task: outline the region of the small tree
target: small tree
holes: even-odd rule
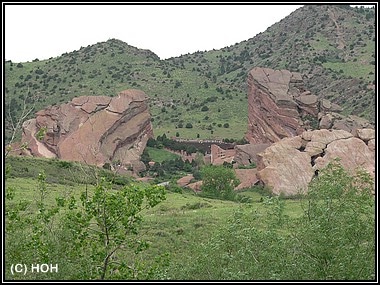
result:
[[[144,242],[138,240],[132,235],[137,233],[138,227],[142,220],[141,213],[143,209],[152,207],[165,199],[165,188],[158,186],[142,187],[136,184],[127,186],[117,191],[112,190],[112,184],[102,179],[96,188],[93,196],[89,198],[86,193],[82,193],[81,199],[84,210],[76,211],[68,214],[70,222],[78,218],[76,225],[78,228],[72,227],[73,241],[77,240],[81,242],[84,236],[88,237],[87,244],[92,252],[91,256],[93,263],[98,269],[99,278],[103,280],[111,269],[116,270],[132,277],[131,270],[127,265],[113,262],[113,257],[116,252],[128,248],[134,248],[136,253],[141,251],[149,245]]]
[[[233,189],[239,184],[239,180],[237,178],[233,169],[223,167],[223,166],[208,165],[201,169],[201,175],[203,183],[201,189],[204,194],[211,197],[220,198],[228,200],[234,200],[236,194]]]
[[[30,98],[31,93],[30,93],[28,89],[27,96],[24,97],[22,104],[22,108],[21,113],[16,119],[11,112],[11,108],[8,109],[8,115],[6,119],[7,119],[10,127],[11,132],[9,141],[7,143],[6,151],[5,153],[5,157],[7,157],[9,153],[13,150],[13,151],[16,149],[12,149],[12,144],[16,138],[19,133],[21,132],[23,123],[31,113],[34,109],[35,105],[34,98]],[[28,146],[24,143],[20,148],[20,149],[24,149]],[[28,101],[29,101],[33,102],[32,106],[28,105]]]

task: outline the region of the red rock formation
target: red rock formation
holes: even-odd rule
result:
[[[374,128],[368,121],[355,116],[346,117],[336,113],[342,110],[340,106],[325,99],[320,99],[309,91],[305,90],[302,78],[300,73],[292,72],[285,70],[275,70],[267,68],[256,67],[251,70],[248,77],[248,130],[246,135],[246,139],[253,144],[278,142],[282,138],[298,136],[305,130],[318,129],[342,129],[354,134],[358,128]]]
[[[269,186],[274,194],[278,195],[278,194],[282,193],[286,195],[292,195],[302,193],[304,193],[314,174],[314,171],[310,162],[311,159],[308,153],[300,151],[302,144],[302,140],[300,136],[298,136],[291,138],[286,138],[268,147],[263,153],[259,154],[259,160],[257,177],[264,185]]]
[[[350,135],[346,132],[342,130],[340,132],[344,132],[347,134],[339,139],[331,140],[319,154],[318,152],[313,169],[319,170],[323,168],[332,160],[339,157],[342,166],[353,175],[359,169],[365,170],[367,172],[375,179],[375,130],[371,129],[358,129],[355,136]],[[336,133],[339,131],[329,132],[332,133]],[[323,155],[318,155],[323,152]]]
[[[248,131],[246,137],[249,142],[255,144],[276,142],[283,138],[296,136],[304,131],[297,104],[293,98],[296,94],[298,96],[305,91],[302,84],[302,79],[300,73],[292,73],[286,70],[275,70],[267,68],[256,67],[250,71],[248,78]],[[313,95],[303,95],[307,97]],[[307,99],[302,100],[307,102]]]
[[[235,147],[236,153],[234,159],[237,165],[249,165],[254,162],[257,166],[258,159],[257,154],[264,151],[267,147],[271,145],[272,144],[267,143],[265,144],[254,144],[236,145]]]
[[[182,187],[189,185],[190,183],[194,178],[192,174],[189,174],[177,180],[177,184]]]
[[[369,128],[374,128],[367,120],[354,115],[344,116],[335,112],[329,112],[325,113],[322,111],[318,114],[319,122],[319,129],[331,129],[344,130],[351,133],[351,134],[355,135],[358,129]]]
[[[257,169],[235,169],[235,173],[240,182],[240,184],[233,189],[235,190],[239,190],[252,187],[254,185],[258,183],[259,181],[257,177]]]
[[[187,187],[191,189],[195,192],[200,192],[201,190],[201,186],[202,188],[203,181],[196,181],[198,182],[191,183],[186,186]]]
[[[26,121],[23,125],[23,136],[22,141],[28,143],[29,153],[35,156],[56,157],[66,160],[79,161],[95,165],[102,165],[107,162],[113,162],[118,161],[122,164],[127,164],[139,166],[137,163],[149,137],[153,137],[153,133],[145,93],[138,90],[127,90],[119,93],[116,97],[96,96],[85,96],[74,98],[71,102],[58,106],[52,106],[38,112],[36,119]],[[46,132],[42,140],[37,139],[37,132],[45,127]]]
[[[279,194],[292,195],[307,191],[308,184],[314,176],[330,162],[338,157],[342,165],[347,171],[353,174],[359,169],[365,170],[375,179],[375,131],[372,129],[363,129],[357,130],[356,136],[344,130],[324,130],[306,131],[299,136],[291,138],[287,138],[273,144],[258,155],[259,159],[257,178],[264,184],[270,187],[274,194]]]

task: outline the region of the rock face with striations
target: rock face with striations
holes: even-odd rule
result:
[[[254,144],[265,143],[272,143],[286,137],[292,137],[300,134],[305,130],[301,121],[297,103],[294,98],[297,94],[299,96],[304,92],[301,74],[295,73],[285,70],[276,70],[265,68],[255,67],[250,72],[248,76],[248,131],[246,137],[249,142]],[[314,95],[305,95],[302,95],[302,102],[308,106],[306,110],[313,113],[317,112],[315,109],[316,99]]]
[[[296,72],[291,72],[287,70],[275,70],[268,68],[255,67],[249,72],[248,79],[248,130],[246,134],[246,138],[251,144],[274,143],[284,138],[298,136],[306,130],[318,129],[342,129],[354,134],[358,128],[372,128],[371,124],[366,120],[354,116],[346,117],[339,114],[341,110],[340,106],[325,99],[321,99],[316,95],[313,94],[305,88],[301,74]]]
[[[137,163],[148,139],[154,136],[147,104],[147,97],[144,92],[137,90],[126,90],[119,93],[116,97],[96,96],[83,96],[75,98],[69,103],[56,106],[51,106],[38,112],[36,118],[24,122],[22,142],[27,142],[29,154],[34,156],[55,157],[66,160],[79,161],[89,164],[101,166],[105,163],[118,161],[125,165],[132,165]],[[38,139],[38,133],[40,129],[45,129],[45,134],[42,139]]]

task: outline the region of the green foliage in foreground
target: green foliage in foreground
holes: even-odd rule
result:
[[[165,191],[163,187],[131,184],[114,191],[111,183],[103,177],[91,192],[85,191],[81,193],[79,202],[75,195],[55,197],[55,204],[47,199],[48,191],[46,180],[46,176],[43,172],[38,175],[37,190],[33,201],[21,200],[14,202],[15,190],[12,186],[6,189],[7,207],[5,214],[6,218],[6,279],[13,279],[14,275],[10,270],[13,264],[29,264],[29,272],[18,274],[21,279],[76,279],[80,280],[113,279],[148,279],[155,267],[148,268],[132,259],[122,260],[118,259],[119,252],[127,251],[132,256],[136,255],[148,247],[147,243],[135,237],[142,219],[141,212],[146,209],[153,207],[165,199]],[[31,264],[52,264],[52,261],[59,268],[47,274],[43,272],[31,272]]]
[[[360,172],[356,176],[348,175],[339,164],[331,163],[311,184],[307,196],[295,200],[272,197],[254,192],[238,193],[252,196],[251,203],[243,203],[201,197],[187,193],[166,193],[164,201],[163,188],[153,186],[129,184],[114,190],[111,183],[104,180],[95,185],[73,187],[46,183],[46,178],[42,172],[34,183],[25,184],[26,179],[6,178],[6,188],[5,275],[7,279],[92,280],[96,279],[123,280],[375,280],[375,214],[372,179]],[[11,275],[9,270],[12,263],[37,263],[60,264],[58,273]],[[145,210],[146,206],[155,206]]]
[[[300,217],[292,218],[284,214],[285,201],[277,197],[265,198],[264,203],[267,207],[267,211],[259,211],[253,207],[239,208],[229,220],[208,240],[201,244],[194,255],[175,267],[173,279],[212,280],[375,280],[375,228],[374,199],[372,193],[373,185],[367,174],[359,173],[354,177],[347,174],[339,164],[331,163],[311,185],[307,196],[302,201],[304,214]]]

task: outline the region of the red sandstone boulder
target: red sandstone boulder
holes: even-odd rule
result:
[[[235,190],[239,190],[252,187],[253,186],[259,182],[258,178],[257,177],[257,169],[235,169],[235,173],[240,182],[240,184],[233,189]]]
[[[328,113],[319,113],[318,117],[320,121],[319,126],[320,129],[331,129],[344,130],[351,133],[351,134],[356,135],[357,130],[365,128],[369,128],[373,129],[373,126],[365,119],[352,115],[346,117],[340,114],[333,112]]]
[[[343,167],[349,172],[353,174],[359,169],[366,171],[374,178],[375,176],[375,144],[374,131],[367,130],[356,130],[359,137],[355,137],[349,132],[342,130],[323,130],[305,131],[302,135],[291,138],[286,138],[269,146],[264,152],[258,154],[259,160],[257,177],[262,183],[272,189],[272,192],[277,195],[282,193],[287,196],[296,194],[307,191],[308,185],[312,178],[332,160],[339,159]]]
[[[364,141],[358,138],[353,137],[345,139],[336,140],[328,144],[324,151],[323,157],[319,157],[315,160],[315,164],[314,168],[319,170],[327,166],[329,162],[337,158],[338,158],[343,167],[349,172],[354,175],[358,169],[364,170],[370,174],[374,179],[375,175],[375,158],[374,154],[365,143]]]
[[[278,195],[282,193],[286,195],[293,195],[301,193],[305,193],[310,182],[314,175],[314,171],[310,162],[311,158],[308,153],[300,151],[302,147],[302,140],[300,136],[297,136],[292,138],[286,138],[268,147],[263,153],[259,154],[259,162],[257,175],[260,181],[265,185],[269,186],[274,194]]]
[[[137,163],[148,139],[153,136],[152,128],[145,93],[138,90],[127,90],[119,93],[116,97],[96,96],[83,96],[75,98],[69,103],[58,106],[52,106],[38,112],[36,119],[26,121],[23,125],[23,136],[22,141],[28,143],[28,152],[34,156],[57,157],[66,160],[79,161],[100,166],[107,162],[117,161],[125,165],[129,164],[138,169],[142,169],[141,164]],[[42,128],[47,130],[42,140],[37,139],[37,133]]]
[[[194,178],[192,174],[188,174],[190,175],[187,175],[177,180],[177,184],[182,187],[186,186],[190,184],[191,180],[195,179]]]
[[[373,139],[375,139],[375,130],[373,129],[357,129],[356,137],[360,138],[362,140],[367,143],[369,141]]]
[[[336,131],[322,129],[324,130],[305,131],[300,137],[304,140],[303,144],[304,146],[304,151],[308,153],[311,157],[322,154],[327,145],[332,142],[336,140],[345,139],[349,138],[353,136],[352,134],[346,131],[342,130],[334,130]]]
[[[187,187],[191,189],[195,192],[199,192],[201,191],[201,187],[203,183],[203,181],[196,181],[198,182],[191,183],[186,186]]]

